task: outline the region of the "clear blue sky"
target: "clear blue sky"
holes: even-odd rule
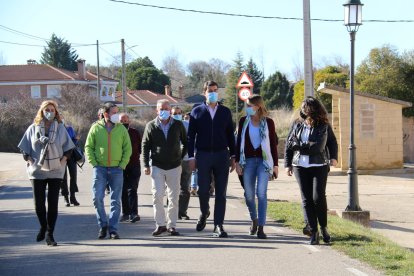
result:
[[[184,66],[193,61],[207,61],[214,57],[231,63],[239,50],[246,59],[252,57],[258,66],[268,75],[278,70],[292,77],[293,68],[298,65],[303,66],[303,48],[302,21],[236,17],[173,11],[111,2],[107,0],[74,0],[70,1],[56,0],[14,0],[0,2],[0,25],[35,36],[48,39],[52,33],[64,38],[74,45],[78,43],[113,42],[124,38],[128,47],[138,45],[127,51],[131,58],[148,56],[160,68],[165,57],[176,55]],[[326,0],[311,0],[311,18],[332,19],[339,19],[341,22],[326,22],[312,21],[313,64],[318,67],[332,63],[338,58],[345,63],[349,63],[350,55],[349,35],[343,25],[344,1]],[[241,14],[287,17],[302,17],[302,0],[277,1],[273,0],[238,1],[232,0],[213,0],[205,1],[183,0],[129,0],[133,2],[178,8]],[[386,44],[394,45],[400,52],[407,50],[414,50],[414,23],[375,23],[365,22],[356,35],[356,64],[366,57],[371,49]],[[363,0],[363,20],[371,20],[414,19],[414,0]],[[0,42],[0,60],[5,64],[25,64],[27,59],[39,59],[44,48],[13,45]],[[45,41],[33,39],[7,31],[0,27],[0,40],[26,44],[45,45]],[[102,45],[100,52],[100,65],[109,65],[120,52],[120,43]],[[86,63],[96,64],[96,46],[74,47],[81,58],[86,59]]]

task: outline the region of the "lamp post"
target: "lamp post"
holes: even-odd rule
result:
[[[346,211],[362,211],[359,205],[358,186],[358,176],[356,166],[356,148],[354,142],[354,52],[355,36],[358,29],[361,24],[362,26],[362,8],[363,4],[361,4],[360,0],[349,0],[348,3],[344,4],[345,9],[345,13],[344,24],[347,28],[350,35],[351,47],[350,77],[350,134],[349,157],[349,168],[347,172],[348,176],[349,192],[349,202]]]

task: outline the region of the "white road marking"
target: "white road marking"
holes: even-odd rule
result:
[[[347,270],[355,275],[360,276],[367,276],[369,275],[365,273],[360,271],[360,270],[353,268],[346,268]]]
[[[316,247],[312,245],[303,244],[303,246],[313,252],[321,252],[319,251],[321,250]]]

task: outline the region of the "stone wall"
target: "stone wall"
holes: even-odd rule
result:
[[[403,154],[402,111],[401,105],[370,98],[359,96],[355,96],[354,110],[355,114],[354,121],[354,137],[356,149],[357,168],[366,170],[389,169],[403,168]],[[340,97],[337,99],[339,112],[339,136],[338,140],[340,155],[340,160],[339,165],[344,171],[348,166],[348,162],[350,138],[350,106],[348,97]]]
[[[406,118],[404,116],[403,121],[403,150],[404,162],[410,163],[414,163],[414,117]]]

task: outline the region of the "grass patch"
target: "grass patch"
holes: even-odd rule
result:
[[[332,247],[337,250],[342,252],[351,257],[362,261],[378,269],[383,271],[388,275],[414,275],[414,252],[404,248],[391,241],[387,238],[371,230],[353,222],[334,216],[328,215],[328,225],[329,231],[332,237]],[[269,202],[268,207],[268,216],[290,228],[301,232],[303,227],[303,217],[300,203],[282,202]]]

